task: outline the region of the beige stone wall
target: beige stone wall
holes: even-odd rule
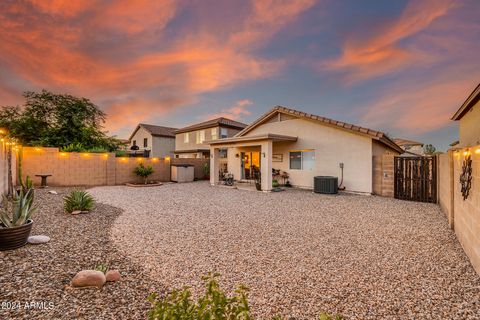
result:
[[[452,193],[454,180],[453,177],[453,171],[452,152],[448,152],[438,156],[438,190],[439,204],[446,215],[448,221],[451,228],[454,229],[453,210],[453,198]]]
[[[476,271],[480,274],[480,145],[470,148],[466,148],[444,154],[439,156],[439,202],[446,215],[450,225],[453,228],[458,239]],[[462,172],[462,165],[465,158],[465,152],[470,152],[472,159],[472,182],[469,196],[464,201],[461,191],[460,176]]]
[[[140,163],[152,166],[155,172],[148,179],[159,181],[170,181],[170,159],[154,158],[116,158],[113,153],[106,154],[84,153],[65,153],[61,152],[56,148],[34,148],[24,147],[23,156],[23,174],[25,178],[28,174],[33,180],[36,185],[40,185],[41,178],[34,176],[38,174],[53,174],[48,179],[48,185],[55,186],[77,186],[114,185],[123,184],[129,182],[139,182],[143,181],[133,173],[135,167]]]

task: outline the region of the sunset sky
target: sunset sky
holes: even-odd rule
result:
[[[68,93],[89,98],[108,113],[107,130],[125,139],[138,122],[178,127],[221,115],[249,123],[275,105],[282,105],[387,132],[391,135],[431,143],[443,149],[458,136],[456,124],[449,120],[451,116],[480,81],[480,1],[417,0],[367,1],[301,0],[229,1],[167,1],[128,0],[112,1],[35,0],[13,1],[5,0],[0,3],[0,105],[21,104],[23,91],[47,89],[59,93]]]

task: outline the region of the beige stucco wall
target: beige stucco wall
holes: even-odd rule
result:
[[[159,157],[173,156],[173,152],[175,149],[175,138],[164,137],[156,136],[152,136],[147,130],[142,127],[140,127],[132,138],[130,142],[130,146],[132,146],[135,139],[136,143],[140,150],[151,150],[150,157]],[[144,138],[148,138],[148,146],[144,149]]]
[[[460,144],[459,146],[462,147],[472,146],[480,144],[480,100],[461,118],[459,126]]]
[[[209,150],[210,148],[209,144],[202,143],[196,144],[196,131],[205,131],[205,141],[213,140],[211,132],[213,128],[217,129],[217,140],[220,136],[220,129],[219,125],[214,127],[176,134],[175,141],[175,150],[181,151],[184,150],[204,149]],[[241,130],[230,128],[226,128],[228,137],[232,137]],[[184,142],[184,137],[187,133],[189,136],[189,142],[187,143]],[[187,154],[179,157],[190,157],[193,155]]]
[[[263,124],[249,132],[246,136],[251,136],[268,133],[299,137],[296,142],[277,142],[273,144],[273,154],[283,154],[283,162],[272,162],[273,168],[288,172],[290,176],[289,180],[295,186],[309,188],[313,188],[313,177],[320,175],[338,176],[340,181],[341,171],[339,164],[344,162],[344,178],[343,185],[349,191],[372,193],[372,139],[368,137],[351,133],[343,130],[321,124],[317,122],[303,119],[292,119],[279,122],[271,122]],[[315,167],[312,171],[294,170],[289,169],[289,151],[305,149],[315,149]],[[239,158],[230,159],[235,152],[229,152],[229,171],[231,162],[240,162]]]

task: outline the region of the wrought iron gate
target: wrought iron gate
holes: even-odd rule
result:
[[[431,157],[394,157],[394,194],[395,198],[399,199],[423,202],[437,203],[437,175],[436,156]]]

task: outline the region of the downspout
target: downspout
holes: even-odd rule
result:
[[[341,169],[341,180],[339,184],[338,189],[343,191],[347,188],[344,186],[342,187],[343,182],[344,178],[344,163],[340,163],[339,165]]]

